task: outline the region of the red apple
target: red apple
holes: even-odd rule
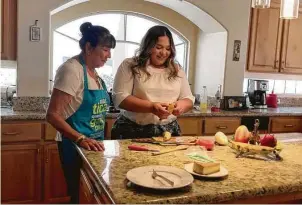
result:
[[[277,140],[274,136],[273,134],[265,134],[260,140],[260,144],[263,146],[275,147],[277,144]]]

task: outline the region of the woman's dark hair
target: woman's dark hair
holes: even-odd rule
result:
[[[175,45],[172,36],[172,34],[167,27],[158,25],[150,28],[147,32],[143,38],[139,48],[136,52],[136,54],[134,58],[134,64],[130,66],[133,76],[138,75],[140,75],[140,71],[141,71],[146,74],[147,74],[148,78],[151,76],[146,67],[151,54],[151,49],[155,46],[157,42],[159,37],[166,36],[169,38],[170,48],[171,53],[170,55],[164,64],[165,68],[169,69],[169,75],[168,79],[175,79],[178,75],[178,67],[175,62],[175,58],[176,54]]]
[[[110,48],[115,48],[116,44],[116,41],[113,35],[111,34],[110,34],[109,30],[104,27],[100,26],[95,26],[93,25],[89,22],[85,22],[80,26],[80,30],[82,35],[82,37],[79,42],[80,47],[82,51],[85,51],[85,46],[88,41],[93,48],[94,48],[98,45],[104,46]]]

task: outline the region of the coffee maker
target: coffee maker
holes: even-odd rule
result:
[[[252,108],[259,109],[265,109],[267,108],[266,99],[266,91],[268,91],[269,87],[269,82],[266,80],[259,80],[249,79],[248,82],[248,95]]]

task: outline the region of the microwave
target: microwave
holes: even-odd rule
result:
[[[221,109],[226,110],[244,110],[248,109],[247,102],[247,96],[224,96],[224,97],[221,102]]]

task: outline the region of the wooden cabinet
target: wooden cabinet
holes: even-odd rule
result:
[[[44,203],[59,203],[68,202],[70,201],[70,197],[68,197],[67,188],[66,182],[65,181],[64,174],[62,169],[58,150],[57,143],[55,142],[56,143],[45,144],[44,147],[44,199]]]
[[[184,117],[182,118],[178,118],[177,120],[181,129],[181,132],[183,136],[198,136],[202,135],[202,118],[198,117]]]
[[[302,32],[302,10],[301,8],[299,19],[291,20],[286,20],[280,19],[280,0],[272,0],[271,7],[268,9],[252,9],[251,16],[249,50],[247,68],[248,71],[263,72],[271,72],[275,73],[278,72],[287,73],[302,74],[302,61],[301,57],[302,47],[302,41],[300,37]]]
[[[280,14],[280,10],[279,5],[272,2],[271,8],[267,9],[253,9],[252,11],[249,48],[248,71],[274,72],[278,72],[279,70],[280,55],[283,21],[279,18]]]
[[[54,141],[57,133],[57,131],[51,124],[47,123],[45,125],[45,140],[50,141]]]
[[[17,44],[17,0],[1,0],[1,60],[16,60]]]
[[[42,152],[40,144],[35,144],[9,145],[1,145],[1,203],[30,203],[32,204],[37,203],[41,203],[41,188],[42,190],[41,175],[42,171],[41,168]]]
[[[299,18],[294,20],[286,20],[284,24],[283,43],[282,47],[281,64],[280,70],[282,73],[301,74],[302,74],[302,37],[301,39],[302,33],[302,8],[299,13]]]
[[[88,178],[83,170],[81,170],[80,178],[79,193],[79,204],[91,204],[92,201],[94,197],[93,196],[93,192],[91,184],[90,185],[89,180]]]
[[[69,201],[65,180],[61,166],[56,142],[47,142],[46,143],[43,130],[48,131],[51,127],[40,121],[13,121],[9,122],[3,122],[1,125],[2,128],[1,133],[2,137],[1,146],[1,203],[65,203]],[[53,139],[56,132],[48,132],[48,138]]]
[[[240,126],[241,122],[240,118],[232,117],[211,117],[205,119],[204,128],[204,134],[208,135],[212,135],[219,131],[221,131],[225,133],[226,134],[234,134],[238,126]]]
[[[270,131],[273,133],[292,132],[301,132],[302,130],[302,118],[300,117],[273,117],[275,118],[271,118],[271,122],[270,123],[271,127]]]
[[[87,170],[87,163],[86,165],[84,161],[83,169],[81,169],[80,179],[79,192],[79,204],[112,204],[112,203],[103,192],[100,193],[96,187],[92,184],[93,179],[88,177],[91,177],[91,174],[89,174],[85,171],[88,171],[89,167]]]
[[[41,123],[37,123],[19,122],[11,122],[9,123],[3,123],[1,132],[2,138],[2,142],[10,142],[39,141],[41,140],[42,131],[42,127]]]

